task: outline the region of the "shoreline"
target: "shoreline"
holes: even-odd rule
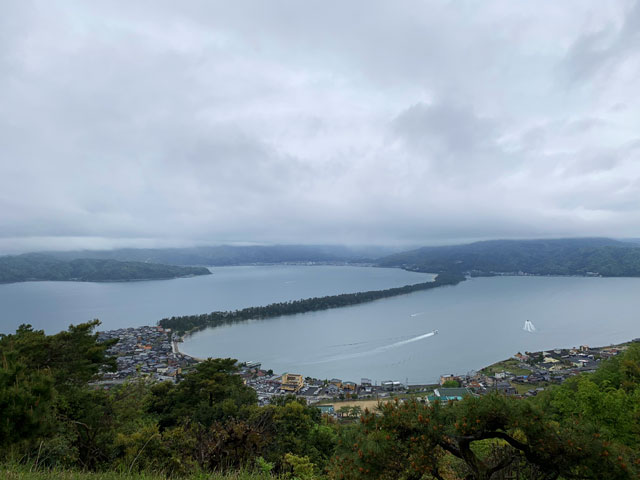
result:
[[[614,343],[607,345],[602,345],[594,347],[590,347],[594,350],[617,349],[625,349],[630,345],[637,342],[640,342],[640,337],[618,343]],[[516,352],[511,357],[503,359],[485,366],[481,367],[475,371],[479,372],[486,371],[494,367],[516,359],[516,356],[521,352]],[[578,349],[582,347],[552,347],[529,353],[534,354],[539,354],[545,352],[580,350]],[[178,341],[172,339],[172,346],[174,349],[174,353],[184,356],[199,362],[205,361],[206,359],[195,357],[180,351],[178,347]],[[421,387],[427,384],[423,383],[407,384],[406,387],[411,388]],[[467,375],[454,373],[453,377],[461,377]],[[239,366],[247,362],[236,359]],[[300,374],[305,377],[304,373]],[[208,357],[211,358],[218,358],[216,357]]]
[[[189,274],[177,276],[158,277],[142,278],[124,279],[86,280],[77,278],[73,279],[62,279],[58,280],[52,279],[28,279],[16,281],[0,282],[0,285],[7,285],[28,283],[43,282],[68,283],[96,283],[100,284],[105,283],[132,283],[137,282],[160,281],[178,279],[194,278],[204,276],[212,275],[214,273],[210,272],[211,273],[193,274]]]
[[[178,341],[172,339],[171,343],[172,345],[173,353],[176,355],[182,355],[183,357],[187,357],[199,363],[205,361],[206,359],[195,357],[180,351],[178,347]],[[209,357],[212,358],[214,357]]]

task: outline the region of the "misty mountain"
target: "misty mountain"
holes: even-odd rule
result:
[[[532,240],[501,240],[485,241],[462,245],[427,247],[388,256],[379,260],[377,265],[389,267],[393,266],[428,272],[469,272],[473,275],[490,275],[496,273],[515,273],[519,272],[544,275],[583,275],[595,273],[605,276],[640,276],[640,247],[637,243],[626,242],[605,238],[579,238],[575,239]]]
[[[176,265],[199,265],[222,266],[256,264],[311,262],[332,262],[371,263],[376,259],[396,252],[401,249],[386,247],[363,247],[296,245],[250,246],[235,246],[223,245],[219,246],[183,248],[94,250],[59,252],[47,252],[47,254],[59,259],[70,260],[81,258],[106,259],[125,261],[147,262]]]
[[[211,274],[209,270],[203,267],[182,267],[170,265],[136,262],[124,262],[106,259],[76,259],[68,261],[41,254],[26,254],[24,255],[0,257],[0,283],[7,283],[42,280],[67,281],[122,281],[162,279]]]

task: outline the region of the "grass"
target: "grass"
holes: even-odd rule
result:
[[[521,363],[515,359],[508,359],[494,364],[487,367],[481,370],[482,373],[489,376],[505,371],[510,372],[515,375],[527,375],[531,373],[531,371],[521,367]]]
[[[528,390],[533,390],[539,387],[546,387],[550,386],[548,382],[529,383],[520,383],[512,382],[511,384],[516,390],[518,394],[525,394]]]
[[[0,466],[0,477],[4,480],[166,480],[167,476],[155,473],[130,473],[132,474],[113,472],[85,472],[70,470],[46,470],[32,471],[27,467],[10,465],[12,466]],[[241,472],[221,473],[201,473],[180,477],[170,477],[176,480],[274,480],[282,478],[268,474],[240,471]]]

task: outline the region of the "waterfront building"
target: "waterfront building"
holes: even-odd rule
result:
[[[371,379],[366,378],[362,378],[361,380],[360,389],[360,393],[368,394],[372,393],[372,383]]]
[[[381,385],[384,391],[397,391],[402,389],[403,385],[398,381],[394,381],[388,380],[389,381],[385,381],[381,382]]]
[[[302,375],[285,373],[282,377],[282,381],[281,390],[287,393],[296,393],[301,390],[304,384],[304,380]]]
[[[257,370],[261,369],[261,362],[249,361],[250,362],[246,362],[245,367],[249,370]]]

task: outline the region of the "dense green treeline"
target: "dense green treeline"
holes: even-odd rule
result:
[[[522,399],[494,394],[481,397],[469,397],[459,402],[429,405],[413,402],[385,404],[378,412],[365,412],[357,427],[343,430],[330,470],[340,479],[398,478],[413,479],[541,479],[632,479],[640,477],[640,344],[635,343],[624,354],[605,361],[595,373],[578,375],[559,386],[543,392],[534,398]]]
[[[77,259],[69,261],[57,259],[51,256],[36,254],[24,254],[26,255],[8,256],[0,257],[0,283],[8,283],[38,280],[71,281],[123,281],[161,279],[210,274],[209,269],[202,267],[185,267],[139,262],[124,262],[113,260],[91,259]]]
[[[40,468],[79,469],[94,471],[157,472],[173,476],[205,471],[237,470],[245,467],[282,472],[314,468],[316,472],[329,461],[336,443],[336,427],[322,421],[320,412],[290,397],[264,408],[258,407],[255,392],[244,385],[233,359],[215,359],[200,363],[179,383],[150,383],[142,379],[108,390],[90,386],[90,382],[98,378],[101,370],[114,368],[114,360],[105,356],[106,343],[98,343],[93,330],[100,323],[96,321],[50,336],[24,325],[14,334],[0,336],[0,457],[1,461],[37,464]]]
[[[166,480],[167,476],[161,473],[135,471],[135,473],[110,471],[106,472],[99,472],[83,471],[75,469],[34,469],[30,466],[13,464],[4,466],[0,465],[0,477],[4,480],[118,480]],[[289,480],[291,475],[274,475],[267,472],[252,470],[241,470],[229,472],[212,472],[205,475],[198,473],[183,476],[181,480]]]
[[[593,273],[608,277],[625,276],[640,276],[640,245],[603,238],[579,239],[535,240],[501,240],[478,242],[472,244],[434,247],[426,247],[411,251],[392,255],[378,260],[378,266],[399,266],[412,270],[428,272],[470,272],[475,275],[490,275],[494,273],[514,273],[521,272],[539,275],[585,275]]]
[[[464,275],[443,273],[438,275],[434,281],[381,290],[369,291],[312,298],[293,301],[276,303],[265,306],[255,307],[250,307],[236,311],[214,312],[206,314],[174,317],[162,319],[158,323],[165,328],[171,328],[179,335],[200,330],[209,327],[214,327],[252,319],[262,319],[342,307],[364,303],[380,299],[448,285],[455,285],[464,280]]]
[[[634,343],[625,354],[605,361],[595,374],[579,376],[532,399],[519,399],[495,394],[444,404],[424,404],[413,401],[386,403],[373,412],[366,411],[355,423],[339,424],[291,396],[278,398],[274,404],[258,408],[254,391],[243,385],[234,359],[210,359],[199,364],[178,383],[151,383],[141,379],[107,390],[91,387],[90,381],[99,378],[99,371],[113,367],[113,360],[105,356],[106,344],[97,343],[94,321],[51,336],[23,325],[15,334],[0,336],[0,472],[9,472],[9,478],[56,478],[23,472],[69,472],[60,478],[74,478],[72,471],[106,472],[101,478],[117,480],[138,475],[159,478],[211,478],[205,473],[256,472],[241,475],[248,479],[265,478],[272,474],[287,478],[310,479],[437,479],[441,480],[554,479],[635,479],[640,473],[640,345]]]

